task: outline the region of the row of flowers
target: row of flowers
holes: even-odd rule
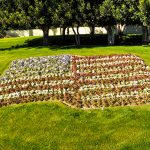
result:
[[[108,56],[103,55],[97,56],[86,56],[88,57],[82,56],[72,56],[72,61],[76,60],[81,61],[87,61],[87,60],[91,62],[94,61],[102,61],[103,62],[108,61],[112,61],[112,60],[116,61],[117,59],[117,61],[126,59],[130,60],[131,59],[141,60],[142,59],[137,56],[132,54],[119,54],[121,55],[115,54],[111,54],[113,55],[106,55]]]
[[[17,60],[13,61],[12,63],[6,72],[5,72],[3,76],[4,80],[7,80],[11,78],[15,78],[28,77],[33,76],[52,75],[63,74],[67,72],[69,72],[70,68],[70,55],[62,55],[58,56],[49,56],[37,57],[25,59]]]
[[[137,63],[144,64],[144,61],[138,57],[136,56],[132,56],[132,55],[125,58],[121,58],[125,55],[121,55],[118,60],[118,57],[117,57],[111,60],[109,59],[104,60],[106,61],[98,59],[97,55],[96,57],[95,55],[94,59],[90,59],[90,57],[89,56],[85,57],[81,56],[83,57],[73,56],[71,57],[71,61],[73,65],[76,64],[78,68],[80,65],[89,66],[90,66],[94,64],[94,65],[97,64],[101,66],[102,67],[108,66],[119,65],[128,64],[132,64]]]
[[[89,59],[89,57],[83,57],[84,59],[79,60],[77,56],[75,56],[71,58],[72,60],[71,59],[72,65],[72,69],[73,71],[77,71],[81,72],[79,71],[93,70],[93,68],[96,72],[97,70],[101,71],[114,70],[122,69],[120,70],[125,69],[135,69],[139,68],[144,69],[149,69],[149,67],[145,65],[144,61],[141,59],[135,56],[134,60],[130,59],[129,60],[129,55],[127,58],[123,60],[119,60],[115,59],[112,61],[110,61],[108,60],[104,62],[100,62],[100,64],[97,60],[95,56],[95,61],[88,61]],[[80,58],[82,58],[81,56]]]
[[[24,84],[30,82],[45,82],[43,81],[49,82],[53,82],[53,81],[55,82],[57,80],[62,80],[60,81],[65,80],[70,80],[70,79],[72,75],[69,71],[68,73],[60,74],[51,74],[50,76],[50,74],[46,76],[47,75],[38,76],[34,76],[34,75],[27,77],[23,76],[25,77],[13,78],[9,78],[5,79],[4,75],[3,78],[0,79],[0,87],[5,86],[16,84]]]
[[[100,62],[96,61],[96,60],[92,62],[92,64],[88,61],[78,61],[74,62],[77,66],[78,67],[83,67],[81,66],[86,67],[90,67],[94,65],[101,66],[102,68],[107,67],[112,67],[125,65],[129,65],[132,64],[130,65],[137,64],[143,64],[145,63],[141,60],[135,60],[137,59],[133,60],[120,60],[116,62],[115,61],[107,62],[108,61],[104,62]]]
[[[134,55],[112,55],[114,56],[84,57],[80,57],[74,56],[72,59],[72,65],[71,67],[74,74],[78,79],[76,83],[79,84],[78,96],[80,100],[82,102],[82,107],[93,107],[93,103],[99,106],[103,106],[104,105],[106,106],[119,104],[118,101],[125,101],[121,103],[121,105],[126,105],[131,104],[136,102],[134,101],[141,103],[146,102],[150,102],[150,68],[146,65],[142,59]],[[87,103],[91,103],[88,106]]]
[[[0,105],[6,105],[14,103],[26,102],[33,101],[41,100],[58,99],[70,105],[78,107],[97,107],[117,105],[126,105],[131,104],[137,102],[141,103],[146,102],[146,103],[150,102],[150,71],[149,67],[145,65],[144,61],[138,57],[134,55],[124,55],[98,56],[87,57],[79,56],[62,55],[58,56],[50,56],[40,57],[14,61],[10,67],[0,79]]]
[[[71,80],[72,74],[70,70],[70,60],[71,56],[69,55],[60,55],[58,56],[51,56],[37,57],[25,59],[17,60],[13,61],[9,68],[8,69],[0,79],[0,101],[1,105],[6,105],[12,103],[18,103],[24,101],[30,101],[34,96],[34,100],[35,102],[38,98],[40,100],[44,99],[44,100],[60,98],[65,97],[66,93],[73,93],[72,89],[72,85],[75,81]]]
[[[67,87],[67,84],[69,88],[71,84],[72,85],[74,84],[78,85],[79,83],[80,88],[84,89],[93,88],[111,88],[124,87],[129,86],[149,84],[150,83],[150,79],[147,78],[145,79],[138,77],[140,78],[135,78],[139,80],[132,79],[134,80],[123,80],[117,81],[117,79],[112,80],[106,79],[108,80],[100,80],[94,79],[96,80],[90,79],[92,80],[79,81],[75,83],[75,81],[73,80],[53,80],[49,82],[50,81],[45,81],[35,82],[31,81],[24,84],[23,82],[21,85],[21,82],[16,84],[13,84],[15,83],[5,86],[4,85],[0,87],[0,94],[2,91],[11,90],[19,90],[27,88],[25,89],[48,87]]]
[[[36,78],[32,77],[24,79],[17,79],[1,80],[0,84],[0,88],[1,88],[5,86],[14,86],[20,84],[38,84],[47,84],[47,83],[51,84],[59,82],[63,83],[67,83],[72,82],[77,78],[79,83],[81,84],[85,84],[90,83],[90,84],[103,83],[115,83],[126,84],[126,82],[131,81],[142,80],[149,81],[149,77],[150,73],[148,72],[142,72],[138,71],[140,72],[134,72],[127,74],[119,73],[121,74],[111,74],[107,75],[103,74],[83,74],[82,72],[81,76],[73,77],[72,75],[62,76],[54,76],[52,77],[48,76],[40,77]]]

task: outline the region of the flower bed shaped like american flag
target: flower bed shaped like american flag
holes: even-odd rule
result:
[[[10,67],[0,79],[0,106],[8,105],[14,103],[21,103],[33,101],[46,100],[52,100],[57,99],[67,104],[75,107],[84,108],[95,108],[111,106],[130,105],[136,105],[148,103],[150,102],[150,68],[146,65],[142,59],[134,55],[128,54],[122,55],[96,56],[73,56],[67,55],[38,57],[20,60],[13,61]]]

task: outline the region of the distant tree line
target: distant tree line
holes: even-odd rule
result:
[[[148,29],[150,25],[150,0],[0,0],[0,32],[4,32],[5,30],[12,29],[30,29],[37,28],[42,29],[43,33],[43,45],[48,45],[48,32],[50,28],[59,27],[63,29],[62,33],[65,37],[65,31],[68,27],[72,28],[75,36],[76,44],[80,46],[80,38],[79,27],[86,26],[90,27],[91,31],[91,35],[94,35],[95,27],[98,26],[105,27],[107,31],[108,35],[108,45],[114,45],[115,37],[114,32],[116,28],[120,37],[122,34],[122,29],[127,25],[138,25],[142,26],[143,32],[143,42],[147,43],[149,39],[148,38],[149,34]]]

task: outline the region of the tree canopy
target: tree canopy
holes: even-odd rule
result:
[[[64,35],[66,27],[71,27],[75,35],[76,42],[79,46],[80,42],[80,38],[79,27],[84,26],[89,26],[91,29],[91,34],[94,34],[94,28],[97,26],[102,26],[106,28],[108,35],[108,44],[113,45],[115,40],[114,37],[114,30],[117,25],[142,25],[144,30],[143,31],[143,35],[145,35],[145,41],[149,40],[148,39],[148,32],[148,28],[150,25],[150,0],[93,0],[50,0],[28,0],[24,1],[20,0],[0,0],[0,31],[2,32],[9,29],[26,29],[37,28],[42,29],[43,33],[43,45],[48,45],[48,39],[49,29],[55,27],[60,27],[64,29]]]

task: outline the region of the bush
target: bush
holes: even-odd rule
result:
[[[141,45],[142,43],[142,35],[130,34],[126,35],[122,35],[121,37],[117,36],[116,37],[116,44],[119,45]]]
[[[4,38],[6,35],[5,31],[1,30],[0,31],[0,38]]]
[[[107,34],[101,34],[99,35],[81,35],[81,45],[107,45]],[[142,43],[142,35],[137,35],[133,34],[135,35],[122,35],[120,38],[117,34],[115,37],[115,45],[141,45]],[[56,46],[72,45],[76,45],[75,40],[75,39],[74,35],[67,35],[65,36],[49,36],[49,45]],[[43,45],[43,41],[42,36],[41,38],[37,38],[32,40],[26,41],[29,47],[30,46],[41,46]]]

